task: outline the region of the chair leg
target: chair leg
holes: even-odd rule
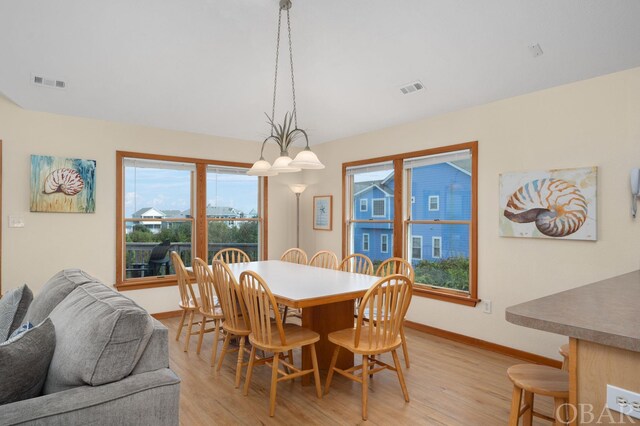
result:
[[[192,331],[193,321],[193,320],[195,313],[194,311],[190,311],[186,339],[185,338],[185,343],[183,351],[188,353],[190,339]]]
[[[187,309],[183,309],[180,321],[180,325],[179,325],[176,337],[176,339],[174,340],[178,341],[180,337],[182,330],[184,326],[184,323],[186,316]]]
[[[522,422],[523,426],[532,426],[533,416],[534,395],[532,392],[524,391],[524,405],[530,407],[524,412],[522,417],[523,421]]]
[[[241,380],[242,366],[244,352],[245,340],[245,336],[240,337],[240,343],[239,347],[237,363],[236,369],[235,386],[236,390],[238,388]]]
[[[512,395],[512,399],[510,416],[508,426],[518,426],[520,414],[522,394],[523,390],[517,386],[514,385],[514,387]]]
[[[220,371],[224,358],[225,357],[228,350],[228,347],[230,343],[231,338],[231,334],[228,333],[225,337],[221,354],[216,370],[216,371]]]
[[[277,389],[278,369],[278,365],[279,357],[280,353],[276,352],[273,357],[272,368],[271,384],[270,391],[270,402],[269,413],[270,417],[273,417],[275,413],[276,393]]]
[[[214,338],[212,350],[211,364],[210,362],[211,367],[215,366],[216,359],[217,355],[217,351],[219,340],[219,328],[220,322],[217,318],[214,321],[215,332],[214,333]]]
[[[561,408],[565,404],[567,403],[567,400],[560,398],[554,398],[554,415],[555,419],[554,426],[567,425],[567,415],[566,410]]]
[[[410,402],[409,396],[404,377],[401,366],[396,350],[393,350],[392,353],[397,375],[401,386],[404,397],[406,402]]]
[[[325,395],[329,393],[330,386],[332,379],[334,371],[340,349],[340,346],[336,346],[331,360],[325,385],[325,389],[324,391]]]
[[[245,380],[245,383],[243,391],[244,396],[248,395],[249,386],[251,381],[254,364],[255,358],[256,350],[255,346],[252,346],[249,363],[247,368],[247,372]]]
[[[410,368],[409,354],[404,331],[404,327],[403,325],[400,327],[400,331],[402,343],[402,347],[406,366],[406,368]]]
[[[322,399],[322,392],[321,388],[319,370],[315,346],[315,342],[309,346],[311,346],[311,355],[313,368],[314,378],[316,389],[317,398]]]
[[[284,313],[282,319],[282,323],[285,324],[286,322],[288,311],[288,306],[285,306],[284,311]]]
[[[199,355],[200,354],[203,341],[204,334],[206,327],[206,317],[203,315],[201,320],[198,340],[196,353]]]
[[[365,374],[369,371],[368,360],[368,355],[363,355],[362,358],[362,419],[367,421],[367,412],[368,390],[368,378],[369,380],[368,374]]]

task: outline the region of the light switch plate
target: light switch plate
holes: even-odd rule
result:
[[[638,393],[607,384],[607,407],[612,410],[622,413],[640,420],[640,393]]]
[[[21,228],[25,227],[24,218],[21,216],[9,216],[9,227],[12,228]]]

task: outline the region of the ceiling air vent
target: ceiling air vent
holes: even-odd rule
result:
[[[41,75],[32,74],[31,79],[32,83],[38,86],[55,88],[60,89],[66,89],[66,82],[62,80],[54,79],[56,78],[45,77]]]
[[[424,85],[419,81],[415,81],[411,83],[400,88],[400,90],[404,95],[408,94],[413,93],[424,90]]]

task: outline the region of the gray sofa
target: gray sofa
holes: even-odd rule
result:
[[[56,344],[41,396],[0,406],[0,424],[5,425],[85,425],[89,424],[110,425],[177,425],[179,421],[179,402],[180,380],[169,367],[168,344],[168,330],[132,301],[79,270],[65,270],[53,277],[36,297],[27,311],[25,320],[34,323],[49,317],[55,326]]]

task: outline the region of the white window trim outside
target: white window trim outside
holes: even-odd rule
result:
[[[363,233],[362,236],[363,236],[362,243],[362,251],[364,251],[368,252],[370,248],[370,238],[368,233]],[[365,240],[366,242],[366,249],[365,246]]]
[[[428,210],[431,211],[439,211],[439,195],[432,195],[428,197]],[[431,204],[432,200],[436,200],[436,207],[434,208],[431,207]]]
[[[360,202],[359,210],[360,212],[364,212],[368,211],[368,199],[361,199]]]
[[[423,256],[423,237],[421,236],[412,236],[412,240],[411,251],[412,259],[422,260]],[[414,245],[414,241],[419,238],[420,243],[419,245],[420,253],[419,257],[413,257],[413,252],[416,247]]]
[[[381,234],[381,253],[388,253],[389,251],[389,235],[387,234]],[[386,243],[386,250],[383,248]]]
[[[386,217],[386,199],[384,198],[376,198],[372,199],[372,217]],[[382,201],[383,203],[383,214],[381,215],[376,215],[375,213],[375,209],[374,205],[376,201]]]
[[[432,239],[432,258],[434,258],[438,259],[442,257],[442,237],[438,236],[433,236]],[[435,242],[438,241],[438,244],[439,254],[437,257],[435,254]]]

